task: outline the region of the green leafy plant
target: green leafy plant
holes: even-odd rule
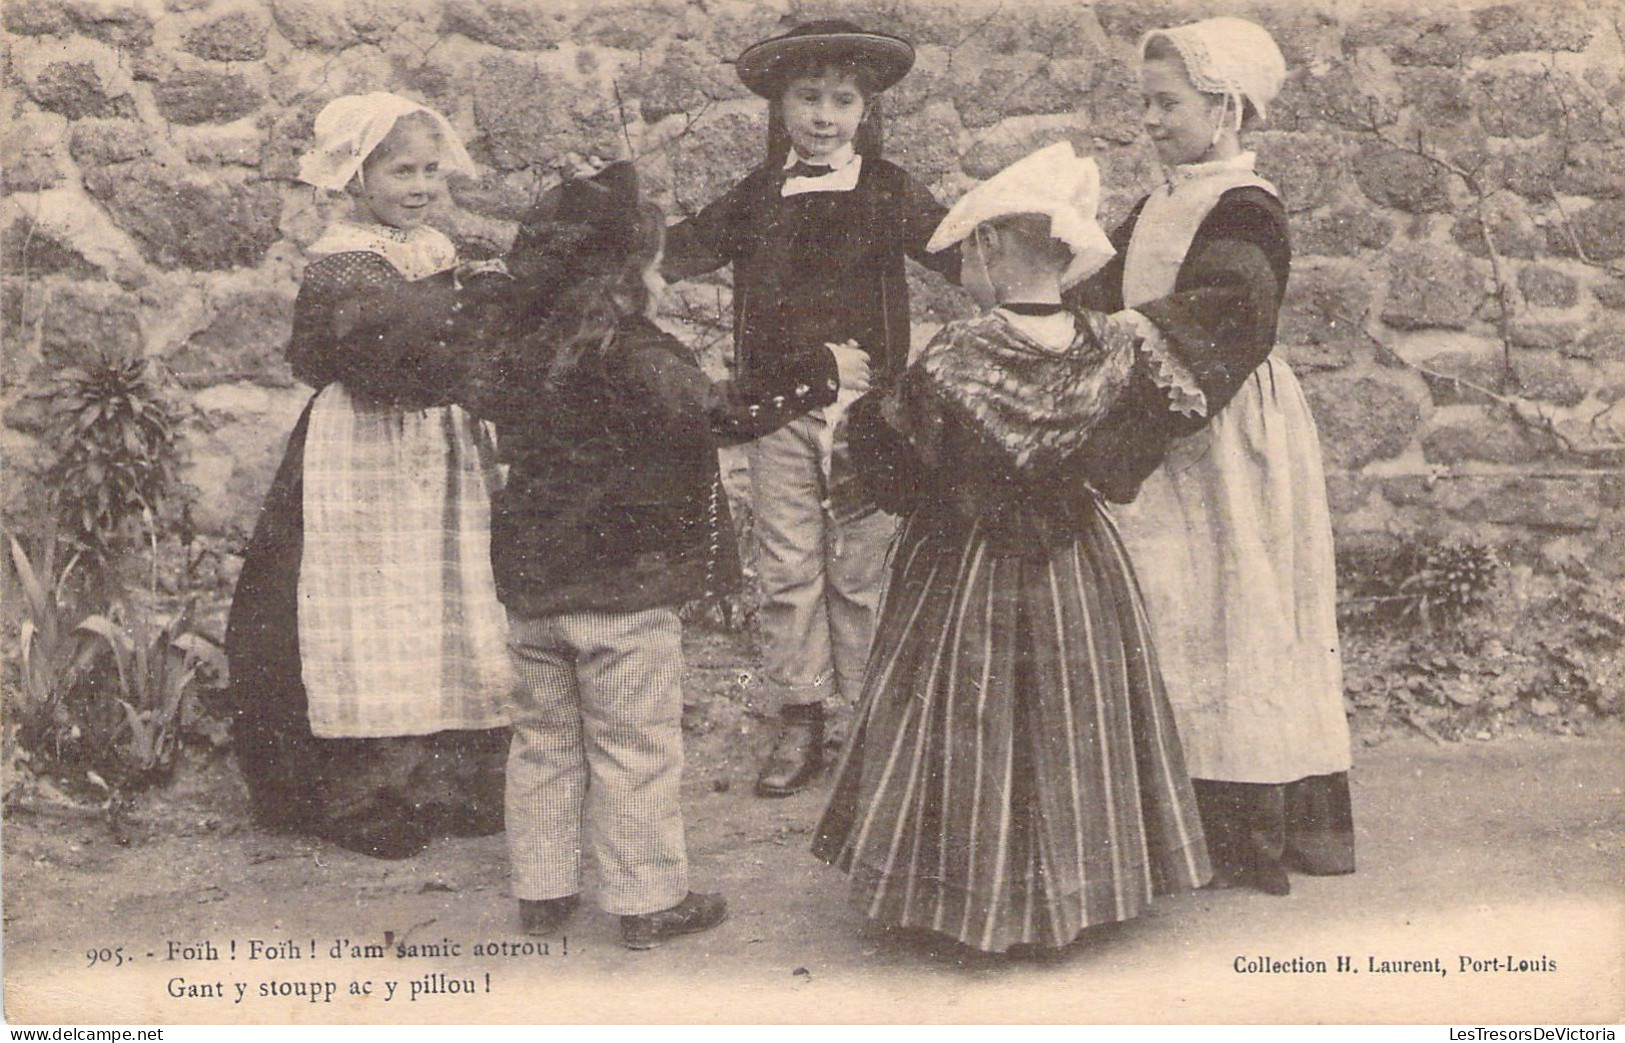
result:
[[[1340,609],[1344,645],[1345,687],[1351,713],[1368,722],[1400,721],[1438,741],[1465,736],[1488,737],[1507,727],[1527,726],[1560,731],[1584,730],[1592,720],[1619,715],[1625,695],[1625,588],[1580,566],[1512,565],[1485,548],[1459,544],[1409,545],[1387,553],[1348,553],[1339,563],[1345,597]]]
[[[115,780],[121,788],[134,790],[171,777],[184,727],[197,717],[196,699],[200,667],[211,658],[214,649],[191,631],[191,607],[157,625],[142,617],[123,627],[104,616],[91,616],[80,627],[104,641],[115,667],[114,688],[101,696],[117,704],[123,716],[106,729],[99,758],[103,763],[103,777]]]
[[[202,702],[210,687],[224,682],[227,670],[223,652],[194,631],[191,606],[159,623],[149,611],[119,605],[105,613],[83,613],[74,580],[83,553],[74,552],[63,565],[56,564],[61,542],[49,537],[32,557],[18,538],[8,533],[12,580],[21,593],[15,685],[8,685],[7,739],[12,761],[6,797],[11,799],[32,775],[53,774],[81,786],[86,782],[107,796],[111,809],[133,793],[172,777],[183,738],[194,736],[218,747],[228,739],[223,721],[207,712]]]
[[[7,534],[13,576],[22,594],[22,616],[18,636],[18,682],[14,706],[16,733],[25,760],[36,754],[55,755],[78,738],[77,727],[64,704],[64,696],[81,683],[100,651],[81,628],[73,594],[73,577],[81,556],[74,552],[65,563],[58,566],[59,540],[49,531],[37,555],[32,558],[15,535]]]
[[[53,419],[48,433],[56,454],[48,475],[57,509],[71,538],[102,559],[110,557],[137,519],[143,521],[150,535],[158,507],[172,489],[178,464],[177,430],[182,415],[146,358],[102,355],[77,367],[64,368],[55,377],[49,395]]]
[[[1566,708],[1582,706],[1599,715],[1615,715],[1625,708],[1625,593],[1617,583],[1596,582],[1587,577],[1565,576],[1556,581],[1552,589],[1532,598],[1524,625],[1509,632],[1509,643],[1534,663],[1530,688],[1539,692],[1547,705],[1535,709],[1543,717]]]
[[[105,355],[57,372],[47,394],[52,416],[47,432],[54,458],[46,474],[52,504],[44,523],[50,530],[32,557],[19,539],[8,535],[11,569],[23,596],[11,721],[7,733],[14,769],[21,761],[34,776],[44,773],[82,787],[87,782],[107,796],[109,809],[123,806],[129,795],[172,776],[185,733],[202,734],[218,746],[225,726],[200,710],[200,693],[226,675],[223,655],[193,631],[191,607],[167,617],[159,611],[160,546],[174,541],[160,529],[176,488],[180,411],[165,388],[163,375],[143,358]],[[119,571],[133,537],[150,549],[151,575],[144,601],[133,605]],[[189,518],[183,503],[178,522],[181,585],[189,584],[198,569]]]
[[[1431,631],[1436,617],[1442,617],[1446,620],[1456,619],[1484,602],[1495,584],[1499,562],[1495,554],[1486,546],[1470,541],[1451,541],[1428,547],[1420,552],[1410,574],[1400,585],[1399,590],[1414,596],[1415,600],[1406,610],[1414,610],[1425,632]]]
[[[1391,626],[1413,624],[1427,635],[1439,627],[1447,626],[1486,601],[1495,586],[1502,564],[1493,549],[1470,540],[1418,541],[1408,542],[1389,552],[1347,556],[1339,563],[1340,584],[1343,590],[1342,621],[1345,625],[1377,624]]]

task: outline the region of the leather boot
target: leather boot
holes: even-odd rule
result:
[[[621,916],[622,943],[632,950],[650,950],[673,938],[711,929],[723,922],[727,915],[726,901],[721,894],[707,894],[690,891],[682,901],[666,910],[645,914]]]
[[[781,712],[773,746],[759,773],[755,789],[757,795],[763,797],[780,797],[792,795],[805,789],[817,776],[824,766],[824,708],[822,703],[785,706]]]

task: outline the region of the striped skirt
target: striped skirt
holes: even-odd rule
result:
[[[1128,559],[1109,520],[1098,509],[1075,536],[1047,552],[999,550],[979,526],[914,515],[901,532],[871,654],[859,713],[814,841],[814,854],[851,874],[855,901],[872,920],[940,932],[983,951],[1003,951],[1015,944],[1064,947],[1089,925],[1130,919],[1158,894],[1199,887],[1210,874],[1198,813]]]

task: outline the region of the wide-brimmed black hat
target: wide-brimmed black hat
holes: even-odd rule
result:
[[[615,252],[615,248],[628,249],[638,223],[639,179],[634,165],[627,161],[616,161],[589,177],[567,179],[544,194],[534,213],[550,223],[581,226],[591,231],[591,247],[597,251]]]
[[[508,257],[508,267],[520,281],[538,292],[555,292],[592,275],[610,273],[629,262],[638,237],[640,223],[638,174],[632,163],[619,160],[590,177],[565,180],[547,191],[525,216]]]
[[[888,34],[872,32],[844,20],[820,20],[804,24],[784,34],[755,44],[742,53],[736,61],[736,70],[742,82],[753,92],[771,100],[783,89],[781,69],[788,63],[801,64],[808,60],[860,64],[874,70],[876,90],[885,90],[900,80],[911,68],[915,59],[914,48],[905,39]]]

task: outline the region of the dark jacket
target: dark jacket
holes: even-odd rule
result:
[[[877,158],[865,158],[857,186],[849,192],[821,192],[782,197],[783,169],[759,168],[719,199],[669,231],[663,270],[668,280],[677,281],[732,264],[734,285],[734,327],[737,373],[751,380],[810,347],[853,339],[871,356],[877,385],[898,377],[908,360],[910,323],[905,256],[957,280],[959,267],[958,249],[928,255],[924,247],[947,210],[900,167]]]
[[[493,503],[492,558],[499,597],[511,611],[533,617],[576,611],[625,612],[676,604],[737,589],[740,576],[733,531],[718,471],[716,445],[760,437],[807,411],[833,403],[839,387],[833,354],[821,346],[784,361],[776,383],[713,382],[698,366],[689,348],[642,317],[623,321],[608,349],[586,356],[555,386],[546,381],[544,361],[509,370],[501,381],[488,381],[473,409],[496,421],[500,450],[510,467],[507,482]]]
[[[1138,368],[1128,395],[1092,439],[1088,451],[1097,461],[1079,461],[1097,473],[1096,487],[1111,501],[1128,502],[1166,456],[1173,439],[1199,431],[1229,402],[1269,355],[1275,342],[1278,312],[1290,269],[1290,244],[1285,213],[1278,199],[1261,189],[1246,187],[1226,191],[1200,225],[1178,273],[1173,293],[1135,308],[1157,325],[1166,347],[1189,369],[1207,399],[1207,416],[1195,419],[1168,409],[1168,393],[1152,381],[1149,364]],[[1118,252],[1112,261],[1068,296],[1069,304],[1108,313],[1124,308],[1122,285],[1125,254],[1144,200],[1110,237]]]

